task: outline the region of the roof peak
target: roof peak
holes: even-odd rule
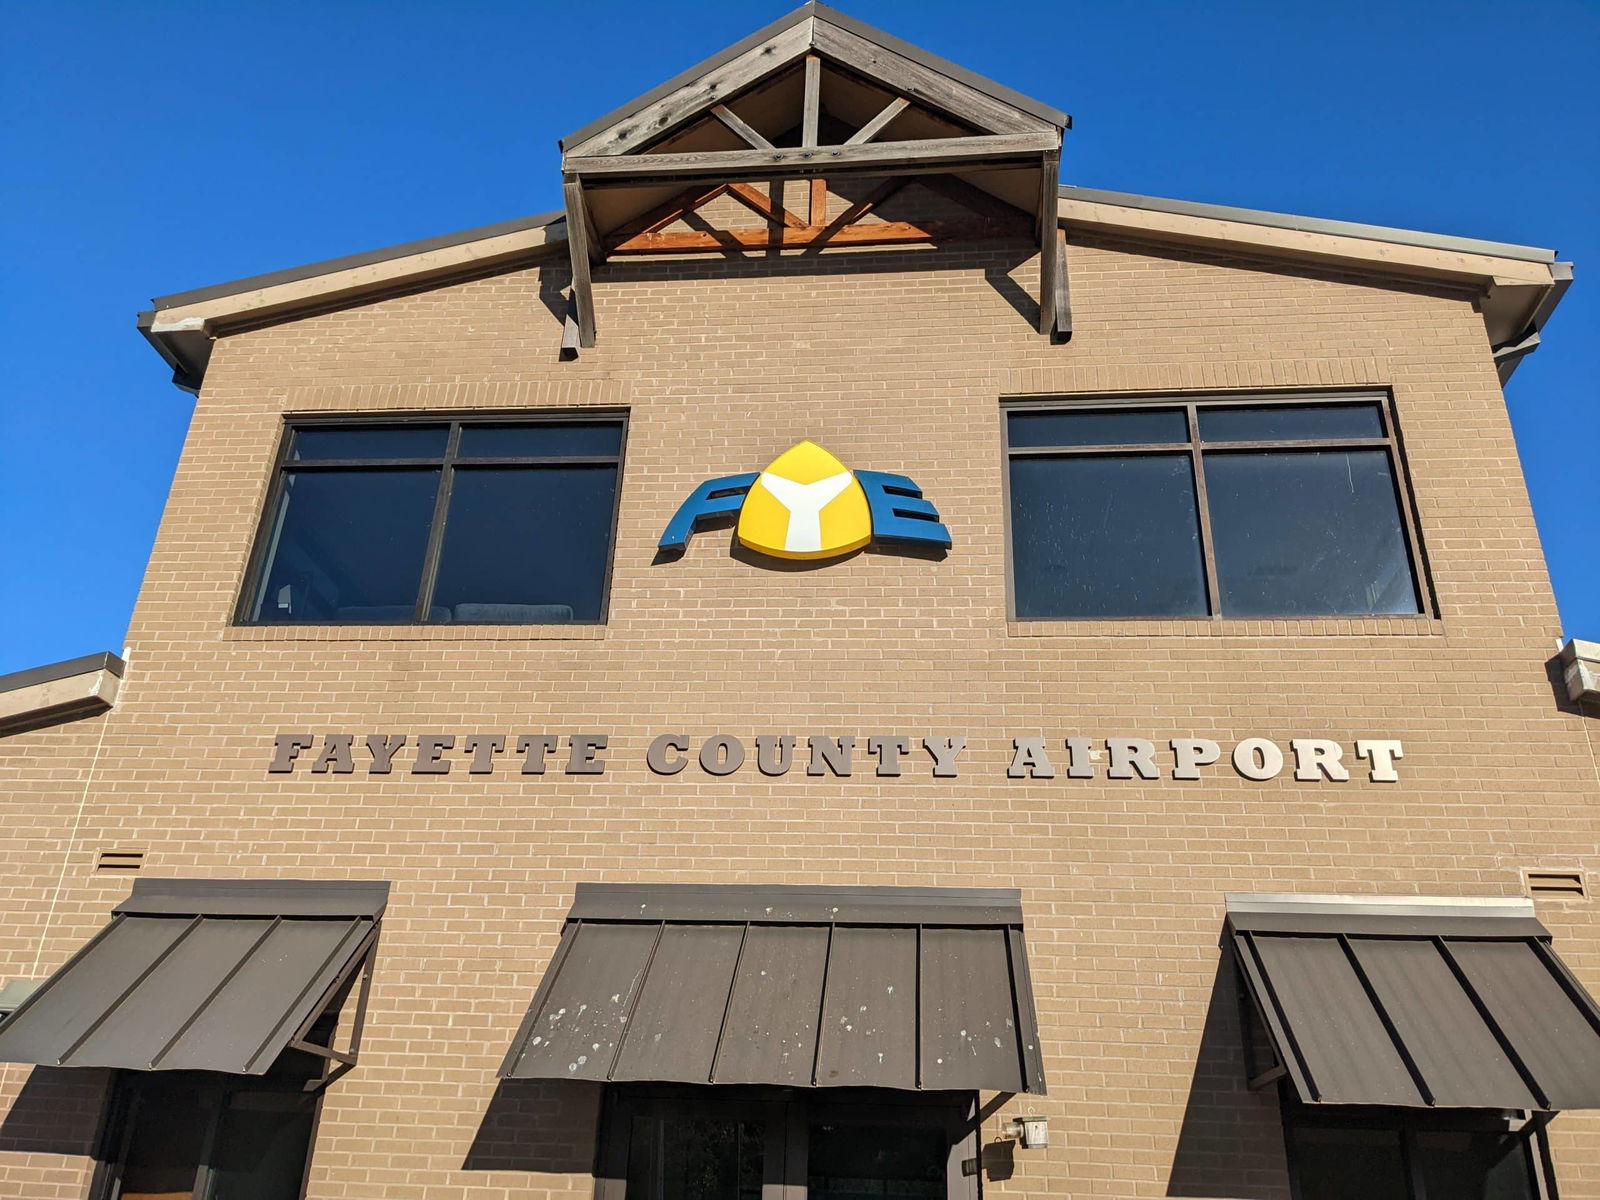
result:
[[[940,73],[982,94],[1060,128],[1071,128],[1071,117],[1058,109],[1027,96],[829,6],[811,0],[591,122],[558,141],[565,153],[724,65],[809,21],[824,23]],[[817,45],[814,30],[807,40],[807,50]]]

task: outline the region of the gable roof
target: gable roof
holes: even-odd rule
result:
[[[813,0],[562,138],[559,145],[566,153],[584,142],[774,38],[810,20],[819,19],[957,81],[981,93],[1059,127],[1071,128],[1071,117],[1056,108],[1033,99],[832,8]]]
[[[980,173],[1012,190],[1002,198],[1029,215],[1041,249],[1038,331],[1060,341],[1072,335],[1063,248],[1053,218],[1065,114],[825,7],[810,3],[562,141],[562,175],[572,269],[564,356],[597,344],[592,269],[611,253],[605,234],[659,207],[663,188],[682,189],[699,178],[717,184],[858,176],[889,177],[928,172]],[[825,202],[813,201],[807,220],[785,213],[784,222],[800,232],[776,239],[752,229],[756,249],[821,248],[836,244],[841,232],[824,217]]]
[[[1538,343],[1540,330],[1571,280],[1571,269],[1549,250],[1375,226],[1058,185],[1059,155],[1066,114],[813,1],[562,139],[563,210],[166,296],[139,315],[139,326],[187,391],[199,388],[216,338],[255,327],[563,257],[573,268],[561,348],[564,357],[595,343],[591,272],[612,253],[716,251],[731,243],[769,250],[881,243],[888,225],[842,229],[865,211],[863,199],[839,218],[826,218],[829,178],[851,176],[897,186],[909,176],[965,189],[969,198],[1006,205],[1008,237],[1021,217],[1040,248],[1039,331],[1058,341],[1072,336],[1065,231],[1224,250],[1260,259],[1318,264],[1385,277],[1430,280],[1476,292],[1502,381]],[[660,227],[662,213],[692,210],[719,188],[737,193],[765,219],[760,228],[723,230],[719,237],[630,238],[635,226]],[[810,213],[804,219],[742,181],[810,180]],[[935,241],[955,233],[905,225],[897,241]]]

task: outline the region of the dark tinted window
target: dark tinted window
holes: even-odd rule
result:
[[[412,621],[424,564],[440,475],[439,469],[337,470],[293,473],[285,478],[280,495],[277,529],[271,531],[273,556],[250,619],[273,622]]]
[[[384,460],[440,458],[445,454],[450,427],[443,425],[407,426],[315,426],[297,429],[292,437],[291,458],[304,460]]]
[[[1307,404],[1257,407],[1203,407],[1198,410],[1198,424],[1202,440],[1210,442],[1331,440],[1383,438],[1385,434],[1379,405],[1373,404]]]
[[[207,1200],[298,1200],[314,1129],[315,1099],[304,1094],[239,1092],[231,1095],[220,1125],[212,1158],[213,1185]]]
[[[548,623],[603,620],[623,428],[621,420],[523,421],[313,425],[292,429],[289,455],[280,468],[256,555],[253,584],[240,614],[244,621],[270,623]],[[494,468],[488,459],[541,460]]]
[[[1529,1144],[1524,1136],[1505,1133],[1479,1132],[1417,1132],[1416,1137],[1417,1158],[1428,1197],[1447,1197],[1451,1200],[1535,1200]]]
[[[1019,412],[1011,414],[1009,422],[1009,444],[1014,448],[1061,446],[1131,445],[1189,441],[1186,415],[1182,409],[1148,409],[1130,408],[1122,410]]]
[[[127,1196],[188,1195],[193,1189],[200,1166],[215,1096],[198,1082],[149,1079],[132,1108],[132,1113],[125,1133],[126,1149],[122,1169],[122,1195]]]
[[[152,1073],[126,1073],[118,1083],[118,1122],[106,1144],[114,1148],[113,1175],[121,1184],[108,1189],[124,1200],[185,1200],[196,1190],[208,1200],[299,1200],[314,1134],[318,1095],[307,1092],[303,1081],[278,1086],[231,1076],[184,1073],[168,1079]]]
[[[949,1139],[941,1128],[832,1121],[810,1123],[808,1131],[807,1200],[874,1200],[880,1196],[909,1200],[945,1200]]]
[[[1352,1129],[1301,1127],[1294,1132],[1294,1151],[1303,1200],[1410,1200],[1399,1133],[1392,1129]]]
[[[627,1197],[642,1200],[762,1200],[764,1134],[760,1124],[684,1114],[679,1117],[634,1117],[628,1155]]]
[[[1246,405],[1199,400],[1180,407],[1008,412],[1013,611],[1018,619],[1204,616],[1253,617],[1416,615],[1424,611],[1395,453],[1381,405],[1375,402]],[[1187,439],[1191,419],[1202,435],[1198,446]],[[1353,440],[1377,440],[1372,448],[1348,446]]]
[[[1181,455],[1095,455],[1091,456],[1015,458],[1010,465],[1012,548],[1016,585],[1016,614],[1019,619],[1132,616],[1195,616],[1208,611],[1191,460]]]
[[[456,471],[433,603],[450,611],[454,620],[496,623],[544,623],[554,621],[594,621],[600,619],[616,483],[614,468],[596,466],[535,468],[463,468]]]
[[[1417,1129],[1401,1118],[1385,1128],[1381,1123],[1384,1109],[1370,1109],[1344,1126],[1334,1111],[1314,1116],[1301,1109],[1291,1123],[1291,1158],[1302,1200],[1534,1200],[1543,1193],[1535,1182],[1540,1166],[1532,1132]]]
[[[1223,613],[1239,616],[1414,614],[1420,610],[1388,455],[1382,450],[1352,452],[1220,453],[1206,455],[1205,463]]]
[[[535,457],[613,457],[621,453],[621,425],[614,423],[592,424],[571,422],[536,425],[468,425],[463,428],[459,454],[463,457],[484,458]]]

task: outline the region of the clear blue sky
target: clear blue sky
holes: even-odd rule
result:
[[[0,76],[0,237],[4,237],[4,388],[0,395],[0,673],[121,645],[192,406],[133,325],[149,297],[559,207],[557,138],[787,11],[788,3],[575,4],[369,0],[100,3],[0,0],[5,40]],[[1080,185],[1534,244],[1577,261],[1578,280],[1548,329],[1544,346],[1520,366],[1507,396],[1568,636],[1600,638],[1600,338],[1600,103],[1600,5],[1591,0],[1413,0],[1036,3],[849,0],[845,11],[1073,114],[1062,179]]]

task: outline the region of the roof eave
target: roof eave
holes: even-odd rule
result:
[[[551,212],[157,298],[152,309],[137,314],[138,329],[173,370],[173,382],[184,391],[197,392],[203,381],[215,338],[253,325],[279,322],[341,306],[369,301],[434,282],[440,283],[502,270],[521,262],[537,261],[547,248],[565,245],[562,213]]]
[[[1555,261],[1554,251],[1503,243],[1065,186],[1061,188],[1058,215],[1063,225],[1134,237],[1229,248],[1254,255],[1330,263],[1349,270],[1446,280],[1478,291],[1502,381],[1538,343],[1538,335],[1572,281],[1572,264]],[[502,269],[518,261],[534,261],[565,246],[566,231],[561,212],[553,212],[159,298],[152,309],[138,314],[138,329],[172,369],[174,384],[193,393],[202,384],[215,337],[253,324],[283,321],[438,281]]]
[[[1065,226],[1138,239],[1221,248],[1257,256],[1278,257],[1391,277],[1433,279],[1467,288],[1476,294],[1502,384],[1521,360],[1539,345],[1539,333],[1572,281],[1572,263],[1556,261],[1555,250],[1417,231],[1068,186],[1060,188],[1059,217]]]

